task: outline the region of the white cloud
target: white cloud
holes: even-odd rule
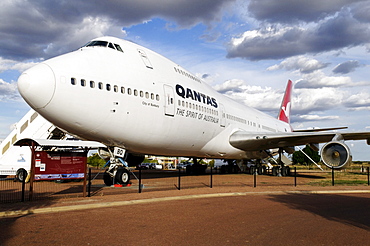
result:
[[[301,115],[298,117],[304,121],[313,121],[330,120],[334,120],[339,119],[339,116],[330,116],[314,115]]]
[[[229,80],[219,85],[214,86],[215,89],[220,92],[235,100],[240,102],[250,107],[265,111],[277,111],[280,105],[282,98],[283,94],[281,90],[274,90],[270,87],[252,86],[248,85],[242,80],[232,79],[234,80]]]
[[[284,0],[282,1],[259,1],[253,0],[249,6],[252,16],[255,16],[260,22],[260,26],[253,30],[247,30],[231,39],[228,46],[228,57],[233,58],[238,57],[250,60],[282,59],[293,56],[307,54],[316,54],[331,51],[337,51],[351,47],[367,45],[370,38],[370,30],[369,26],[370,18],[366,17],[359,9],[369,7],[369,1],[363,1],[361,6],[355,4],[350,0],[326,1],[323,5],[323,1],[316,0],[313,2]],[[280,17],[281,12],[286,14]]]
[[[17,89],[17,85],[16,82],[14,82],[8,83],[1,79],[0,80],[0,101],[19,100],[20,100],[20,96]]]
[[[283,69],[290,71],[294,71],[298,70],[301,73],[311,73],[317,70],[324,68],[328,66],[328,63],[323,63],[315,59],[304,57],[306,56],[293,56],[295,57],[291,57],[284,60],[279,64],[268,67],[267,70],[270,71],[276,70]]]
[[[22,72],[31,67],[37,64],[38,63],[33,61],[25,62],[19,62],[14,60],[6,59],[0,57],[0,73],[1,73],[8,70],[15,70],[21,73]]]
[[[292,106],[292,112],[300,114],[307,114],[311,112],[320,111],[326,111],[332,109],[337,108],[341,106],[346,93],[335,88],[325,87],[326,88],[312,89],[301,89],[295,90],[295,95],[293,99]]]
[[[346,99],[344,101],[344,105],[349,108],[351,109],[358,110],[370,110],[370,93],[368,92],[359,92],[361,93],[351,95]]]
[[[333,87],[338,87],[349,86],[353,85],[353,83],[350,77],[342,76],[326,76],[325,72],[320,71],[316,71],[316,72],[302,76],[302,79],[298,80],[296,84],[295,83],[295,88],[299,89],[300,88],[314,88]]]

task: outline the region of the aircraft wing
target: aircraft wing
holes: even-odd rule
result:
[[[278,148],[298,146],[299,145],[311,144],[324,143],[334,140],[367,140],[367,144],[370,144],[370,132],[292,132],[282,133],[260,132],[254,133],[243,131],[237,131],[231,135],[229,141],[232,146],[239,149],[246,151],[254,151]]]

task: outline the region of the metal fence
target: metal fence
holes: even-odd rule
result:
[[[319,171],[301,170],[294,172],[293,168],[290,176],[282,177],[278,177],[270,175],[252,175],[243,173],[233,174],[222,174],[219,169],[207,169],[205,174],[197,175],[191,174],[187,174],[184,169],[176,170],[133,170],[131,174],[131,185],[120,187],[119,185],[110,187],[105,185],[103,179],[103,171],[96,169],[89,169],[88,178],[86,184],[81,180],[34,181],[31,200],[70,198],[74,197],[93,196],[101,196],[156,191],[165,190],[221,187],[244,187],[291,186],[310,185],[314,186],[345,185],[370,185],[369,174],[369,167],[354,171],[337,171],[333,172],[329,171],[323,172]],[[21,202],[30,200],[30,183],[16,181],[14,176],[9,176],[0,180],[0,203]]]

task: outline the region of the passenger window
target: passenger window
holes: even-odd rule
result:
[[[123,87],[121,87],[121,93],[124,94],[125,92],[125,88]]]
[[[114,85],[114,92],[118,92],[118,86],[116,85]]]
[[[28,126],[28,121],[27,121],[21,126],[20,131],[21,134]]]
[[[138,92],[135,88],[134,92],[134,96],[137,96],[138,94]]]
[[[8,150],[10,146],[10,142],[8,142],[4,147],[2,151],[2,155],[3,154]]]
[[[71,83],[72,85],[76,85],[76,79],[75,78],[71,78]]]
[[[154,100],[154,95],[155,94],[151,93],[151,99]]]
[[[101,91],[103,88],[103,83],[101,82],[98,83],[98,87]]]
[[[147,92],[146,91],[145,96],[148,100],[149,96],[149,93]]]
[[[157,93],[156,98],[156,100],[159,101],[160,99],[159,95]]]
[[[132,92],[131,88],[128,88],[127,91],[130,96],[132,93]]]
[[[81,86],[85,87],[86,85],[86,81],[83,79],[81,79]]]
[[[17,138],[17,134],[15,134],[12,138],[12,144],[14,144],[16,142]]]
[[[30,120],[30,124],[31,123],[35,120],[38,115],[38,113],[36,112],[31,116]]]
[[[143,97],[144,95],[143,91],[140,91],[140,97]]]
[[[90,87],[93,88],[95,87],[95,82],[94,81],[90,81]]]
[[[111,90],[111,85],[110,84],[106,84],[106,90],[109,91]]]

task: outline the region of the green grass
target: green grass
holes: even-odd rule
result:
[[[334,185],[366,185],[369,183],[365,180],[335,180],[334,178]],[[332,184],[332,180],[324,180],[320,181],[313,181],[308,183],[309,185],[318,186],[331,186]]]

